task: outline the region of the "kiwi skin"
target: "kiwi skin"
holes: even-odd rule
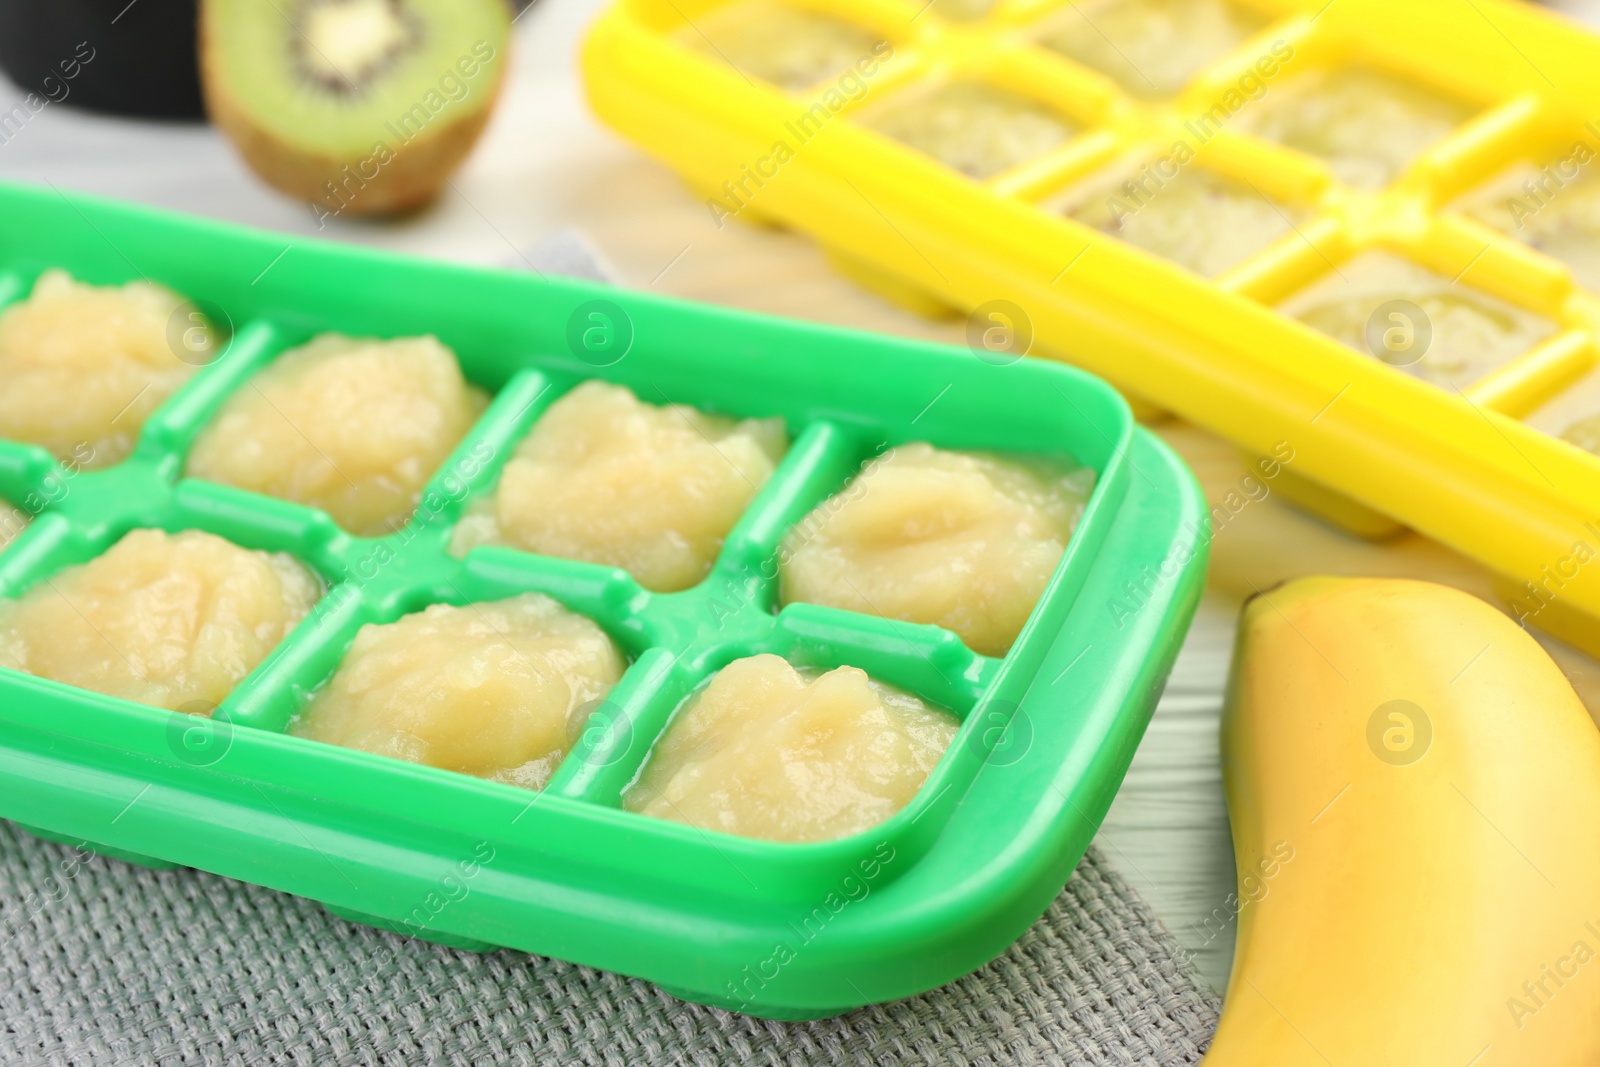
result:
[[[221,49],[211,47],[209,26],[217,0],[201,0],[198,38],[202,87],[208,118],[227,136],[253,171],[276,190],[310,204],[320,223],[330,216],[385,216],[413,212],[432,202],[472,149],[491,116],[504,83],[510,44],[508,33],[494,67],[494,84],[487,86],[476,108],[462,110],[448,121],[430,123],[422,133],[402,145],[389,145],[388,156],[369,178],[372,151],[342,159],[285,141],[253,123],[248,109],[235,99],[220,71]],[[345,199],[329,189],[329,184],[354,194]]]

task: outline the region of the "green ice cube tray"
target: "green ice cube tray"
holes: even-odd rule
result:
[[[323,575],[329,590],[312,614],[206,719],[140,705],[0,669],[0,813],[42,834],[146,865],[188,865],[314,899],[342,917],[460,948],[512,947],[645,978],[684,998],[776,1018],[817,1017],[926,990],[976,969],[1011,944],[1064,886],[1125,773],[1200,594],[1207,543],[1205,506],[1191,475],[1103,382],[1069,367],[1028,360],[1000,366],[965,351],[698,306],[533,274],[455,266],[256,232],[47,190],[0,184],[0,304],[21,300],[48,266],[101,285],[145,277],[172,287],[233,328],[230,343],[149,419],[132,457],[107,470],[74,472],[34,446],[0,441],[0,495],[37,517],[0,557],[0,596],[13,597],[141,527],[207,530],[250,548],[288,551]],[[1019,639],[1003,660],[976,655],[951,632],[799,603],[777,610],[775,576],[783,533],[884,447],[916,438],[950,448],[1067,456],[1097,471],[1097,485],[1065,556]],[[790,452],[730,535],[710,577],[687,592],[651,594],[621,570],[484,546],[457,560],[446,551],[451,527],[554,398],[589,377],[622,383],[650,402],[678,401],[737,416],[783,416],[793,439]],[[948,752],[910,806],[868,833],[798,846],[737,838],[622,811],[618,800],[684,696],[730,660],[766,651],[821,669],[848,663],[953,711],[964,723]],[[542,794],[285,734],[307,695],[329,678],[361,625],[388,622],[435,602],[464,603],[541,591],[600,623],[632,662]],[[284,350],[325,329],[380,337],[433,333],[458,353],[467,377],[495,394],[492,405],[434,479],[407,527],[379,540],[349,536],[320,511],[183,476],[185,452],[228,394]]]

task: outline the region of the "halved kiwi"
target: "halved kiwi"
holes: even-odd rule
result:
[[[416,208],[433,198],[473,145],[486,123],[506,71],[511,9],[505,0],[202,0],[200,30],[201,73],[208,112],[258,174],[279,190],[308,201],[320,220],[333,215],[394,213]]]

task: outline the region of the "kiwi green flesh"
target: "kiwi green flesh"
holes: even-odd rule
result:
[[[502,0],[247,0],[206,0],[204,45],[209,78],[244,120],[283,144],[332,158],[353,157],[381,142],[394,149],[473,114],[491,103],[507,50],[510,9]]]

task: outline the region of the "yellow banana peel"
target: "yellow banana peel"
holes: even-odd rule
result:
[[[1536,642],[1508,618],[1468,593],[1408,580],[1311,578],[1296,580],[1251,600],[1244,609],[1223,731],[1224,774],[1239,876],[1239,942],[1222,1020],[1205,1061],[1207,1067],[1557,1067],[1600,1064],[1600,734],[1564,676]]]

